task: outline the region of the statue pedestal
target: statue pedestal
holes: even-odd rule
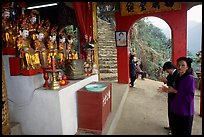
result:
[[[20,58],[18,57],[11,57],[9,58],[10,70],[10,75],[12,76],[16,76],[20,75],[29,76],[36,75],[38,73],[43,73],[43,69],[42,68],[38,69],[21,70],[20,67]]]

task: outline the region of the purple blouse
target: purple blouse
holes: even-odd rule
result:
[[[177,114],[186,116],[190,116],[194,115],[194,102],[195,86],[195,80],[193,75],[188,75],[180,79],[176,95],[172,102],[171,107],[172,111]]]

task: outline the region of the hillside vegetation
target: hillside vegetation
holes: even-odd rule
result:
[[[167,38],[161,30],[149,22],[145,22],[144,20],[141,20],[136,23],[133,26],[130,31],[130,48],[135,50],[136,55],[142,62],[142,69],[147,72],[148,75],[150,79],[157,80],[160,76],[164,75],[164,72],[162,71],[162,67],[165,62],[171,60],[171,40]]]

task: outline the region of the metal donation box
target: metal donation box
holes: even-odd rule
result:
[[[79,130],[91,131],[99,133],[102,133],[103,128],[111,110],[112,94],[112,85],[111,83],[103,82],[92,82],[84,87],[78,91],[77,90],[78,102],[78,126]]]

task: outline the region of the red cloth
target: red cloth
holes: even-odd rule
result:
[[[75,11],[76,16],[80,31],[80,42],[81,40],[80,47],[81,52],[82,50],[82,49],[86,42],[85,37],[86,34],[88,37],[89,39],[89,37],[93,38],[93,25],[92,8],[92,3],[90,2],[73,2],[73,6]]]

